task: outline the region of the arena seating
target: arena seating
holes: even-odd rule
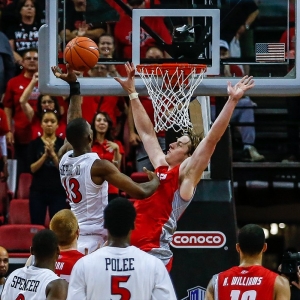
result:
[[[9,199],[8,198],[8,190],[7,183],[5,182],[0,182],[0,224],[2,224],[5,222],[7,211],[7,207]]]
[[[42,225],[20,224],[9,224],[0,226],[0,235],[1,245],[9,251],[7,252],[14,252],[14,253],[18,252],[29,253],[32,242],[33,236],[39,231],[46,228]]]
[[[29,207],[29,199],[13,199],[10,201],[9,210],[9,214],[8,223],[11,224],[31,224],[30,218]]]
[[[20,199],[28,199],[29,197],[29,191],[32,179],[32,175],[29,173],[21,173],[19,177],[19,182],[17,192],[17,198]]]

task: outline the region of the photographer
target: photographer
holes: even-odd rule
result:
[[[300,253],[299,251],[298,253],[296,249],[289,249],[284,253],[282,261],[278,268],[278,272],[289,280],[291,292],[291,296],[290,300],[299,300],[300,298]]]

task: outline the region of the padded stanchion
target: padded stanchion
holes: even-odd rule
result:
[[[178,226],[176,232],[173,237],[172,250],[174,255],[173,266],[171,273],[171,277],[173,281],[178,299],[204,299],[204,292],[209,281],[213,275],[238,263],[238,255],[235,248],[236,240],[236,221],[232,186],[230,180],[204,180],[199,183],[193,200],[178,222]]]

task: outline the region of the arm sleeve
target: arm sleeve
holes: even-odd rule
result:
[[[86,290],[86,285],[84,271],[84,267],[83,260],[79,259],[74,266],[71,273],[69,285],[68,289],[68,293],[67,300],[85,300],[87,299]]]
[[[156,279],[155,282],[155,286],[152,292],[152,296],[151,299],[154,300],[175,300],[177,299],[172,282],[166,268],[162,262],[158,259],[157,258],[156,265],[156,271],[155,275]]]

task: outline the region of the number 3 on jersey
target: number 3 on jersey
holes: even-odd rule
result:
[[[73,178],[71,178],[67,183],[67,179],[65,177],[63,184],[64,182],[64,187],[69,201],[75,203],[79,203],[82,199],[82,195],[79,190],[80,186],[80,185],[77,179]]]
[[[121,295],[121,296],[120,300],[129,300],[131,299],[131,295],[130,291],[126,288],[122,286],[119,285],[127,282],[130,277],[130,275],[128,276],[111,276],[111,294],[114,295]]]

